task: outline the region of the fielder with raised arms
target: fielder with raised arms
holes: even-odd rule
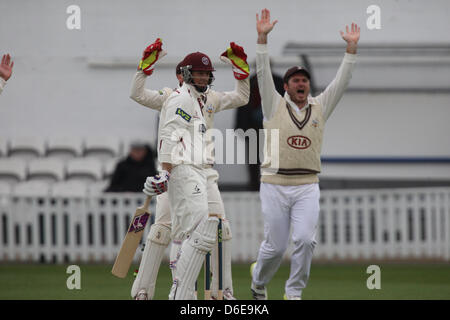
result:
[[[168,194],[164,193],[157,196],[156,215],[156,222],[151,227],[146,243],[138,273],[133,285],[131,294],[134,299],[152,299],[154,294],[156,279],[164,253],[171,239],[171,216],[170,212]],[[200,101],[204,107],[202,111],[205,119],[206,129],[213,129],[214,113],[220,111],[239,107],[248,103],[249,95],[249,82],[248,77],[249,71],[245,53],[241,47],[231,43],[227,51],[222,54],[221,59],[233,66],[234,75],[237,80],[235,90],[228,92],[218,92],[207,88],[202,94],[206,101]],[[213,153],[208,153],[205,168],[207,183],[208,213],[219,213],[224,219],[224,232],[223,236],[224,244],[224,299],[234,300],[233,293],[231,266],[231,230],[229,222],[225,218],[225,211],[217,184],[218,174],[212,167],[214,160]],[[131,92],[131,98],[137,102],[154,110],[161,111],[162,106],[174,90],[166,88],[159,91],[144,89],[145,79],[153,72],[154,64],[166,53],[161,49],[162,43],[159,39],[145,50],[140,69],[135,75]],[[192,65],[191,72],[195,69],[194,63],[200,63],[200,70],[205,67],[201,61],[204,56],[198,53],[189,54],[177,67],[176,74],[181,87],[183,80],[180,66]],[[172,242],[172,247],[170,256],[172,272],[174,276],[178,257],[177,256],[181,242],[175,238]],[[212,296],[217,298],[217,277],[213,272],[212,291]],[[151,183],[156,181],[149,178],[146,184],[146,194],[155,194]],[[211,136],[206,134],[206,144],[209,151],[213,150],[214,144]],[[212,264],[215,271],[216,252],[213,251]]]
[[[321,169],[320,156],[324,125],[342,96],[349,83],[356,60],[356,51],[360,33],[359,27],[352,23],[351,30],[347,27],[346,33],[341,32],[341,36],[347,43],[346,52],[335,78],[319,96],[313,98],[310,94],[310,73],[302,67],[295,66],[288,69],[284,76],[285,96],[280,96],[275,88],[270,68],[267,46],[267,38],[277,21],[270,22],[270,10],[264,9],[261,13],[261,19],[257,16],[256,28],[258,33],[256,53],[256,62],[259,90],[261,94],[264,130],[279,130],[278,140],[272,139],[272,135],[268,134],[265,141],[265,159],[261,166],[261,178],[260,195],[264,224],[265,237],[260,247],[257,260],[251,269],[252,277],[251,292],[255,299],[267,299],[266,286],[278,269],[289,242],[289,233],[291,226],[294,248],[291,258],[290,276],[285,285],[285,298],[291,300],[301,299],[302,291],[307,285],[314,248],[316,243],[315,236],[318,220],[320,194],[317,175]],[[279,153],[279,161],[275,161],[270,153],[274,145]],[[273,162],[279,162],[276,168]]]

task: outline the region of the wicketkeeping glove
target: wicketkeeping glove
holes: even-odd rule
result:
[[[232,41],[227,49],[219,58],[223,61],[232,64],[234,76],[237,80],[242,80],[246,79],[249,75],[249,66],[247,62],[247,56],[242,47],[238,45],[233,42]]]
[[[162,40],[158,37],[155,42],[150,45],[144,50],[142,59],[141,60],[139,64],[138,70],[142,70],[146,75],[150,75],[152,74],[155,63],[165,55],[166,55],[166,53],[162,48]]]
[[[143,192],[148,196],[153,196],[161,194],[167,191],[169,178],[170,178],[170,174],[168,171],[164,170],[157,175],[151,177],[147,177],[146,182],[145,181]]]

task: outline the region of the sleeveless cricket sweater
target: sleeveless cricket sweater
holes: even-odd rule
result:
[[[281,98],[274,115],[270,120],[264,122],[265,135],[264,154],[264,160],[261,166],[261,182],[282,185],[298,185],[316,183],[319,181],[317,174],[321,172],[321,164],[320,157],[323,137],[324,121],[321,104],[310,104],[309,107],[302,111],[300,115],[290,106],[284,98]],[[274,132],[273,129],[280,129]]]

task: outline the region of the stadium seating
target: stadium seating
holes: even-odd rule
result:
[[[52,137],[47,140],[46,157],[54,157],[66,160],[76,157],[82,156],[83,152],[83,142],[81,138],[77,137],[63,137],[55,136],[57,137]]]
[[[12,191],[13,188],[11,184],[1,181],[0,182],[0,196],[9,195],[13,192]],[[3,203],[0,201],[0,207],[1,207]],[[1,200],[1,196],[0,199]]]
[[[57,182],[52,185],[50,189],[50,195],[53,197],[78,197],[82,198],[87,196],[89,191],[88,186],[86,182],[75,180],[70,181],[63,181]]]
[[[118,158],[111,158],[113,159],[106,160],[103,164],[103,178],[106,179],[110,179],[112,176],[117,165],[117,163],[122,159]]]
[[[8,153],[8,157],[21,158],[27,160],[29,160],[33,158],[40,157],[45,155],[45,143],[43,139],[36,137],[14,137],[9,140]]]
[[[85,139],[84,150],[84,157],[95,157],[102,160],[105,160],[121,156],[122,148],[122,143],[117,139],[113,137],[90,137],[89,139]]]
[[[65,177],[64,163],[62,160],[55,158],[40,158],[31,160],[28,164],[28,171],[27,180],[38,180],[52,182],[63,180]]]
[[[0,181],[12,184],[17,183],[26,179],[27,175],[26,162],[22,159],[4,158],[0,158]]]
[[[75,180],[87,182],[93,182],[101,180],[103,176],[103,171],[102,164],[101,160],[94,158],[77,158],[68,161],[66,167],[66,181]]]
[[[49,196],[50,192],[50,185],[48,182],[35,180],[37,181],[29,181],[21,182],[14,186],[14,190],[13,191],[15,196],[28,197],[33,197],[40,196],[45,197]]]
[[[0,138],[0,157],[6,157],[7,155],[7,143],[6,139]]]
[[[103,181],[99,181],[91,183],[88,186],[88,191],[90,195],[94,196],[101,195],[106,188],[108,187],[109,183],[109,181],[107,180],[101,180]]]
[[[0,194],[39,195],[51,193],[67,196],[72,195],[99,195],[106,189],[113,174],[118,162],[125,156],[122,152],[124,146],[129,146],[130,142],[120,140],[114,137],[105,138],[95,137],[83,140],[79,137],[51,137],[47,139],[34,137],[17,137],[19,138],[0,139]]]

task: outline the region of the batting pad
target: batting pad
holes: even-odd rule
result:
[[[202,266],[206,253],[211,251],[216,242],[218,219],[215,217],[209,217],[201,222],[194,231],[190,238],[182,243],[181,254],[176,265],[176,278],[172,287],[169,297],[170,300],[184,300],[191,299],[193,295],[192,290]]]
[[[161,225],[155,224],[152,225],[148,236],[146,242],[143,254],[139,268],[138,274],[132,286],[131,295],[134,298],[140,290],[146,290],[149,301],[153,298],[158,272],[166,249],[170,241],[170,230],[168,227]]]
[[[171,270],[172,276],[172,280],[175,280],[175,276],[176,266],[178,260],[181,252],[181,246],[182,242],[178,241],[173,241],[171,246],[170,253],[170,263],[169,265]]]

